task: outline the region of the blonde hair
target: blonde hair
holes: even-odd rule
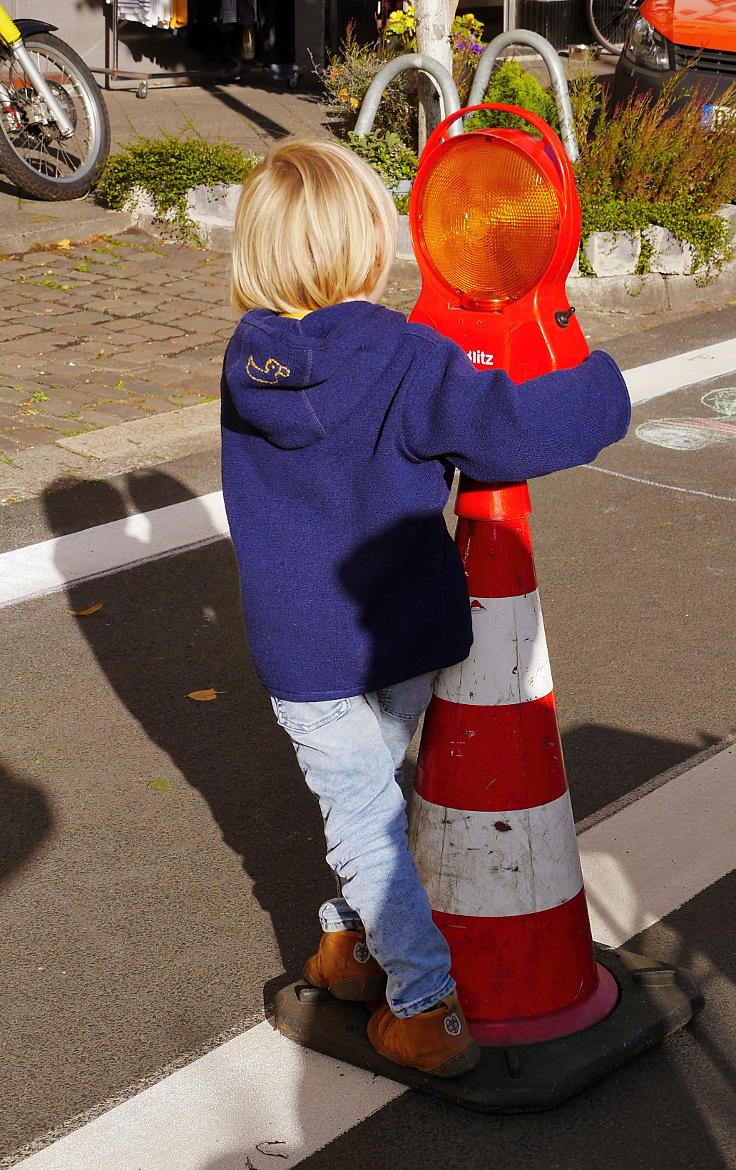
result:
[[[236,214],[232,260],[231,303],[241,313],[258,306],[282,313],[316,309],[371,292],[381,281],[396,255],[397,220],[394,202],[377,174],[356,154],[336,142],[287,139],[279,142],[245,180]]]

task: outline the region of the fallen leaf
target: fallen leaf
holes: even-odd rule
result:
[[[96,612],[103,608],[104,603],[100,602],[80,611],[68,610],[69,613],[75,616],[87,616]]]
[[[59,240],[57,246],[63,249],[67,249],[71,247],[71,242],[70,238],[64,238]]]
[[[150,782],[146,787],[157,790],[166,791],[171,790],[171,785],[165,778],[157,778]]]
[[[187,697],[197,701],[211,701],[217,698],[218,693],[223,693],[211,688],[198,690],[188,693]]]

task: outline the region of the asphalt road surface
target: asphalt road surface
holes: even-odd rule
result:
[[[736,862],[733,668],[736,482],[736,309],[642,327],[640,321],[606,339],[638,398],[630,434],[595,463],[533,482],[533,534],[550,656],[596,938],[689,968],[701,983],[707,1006],[693,1024],[553,1111],[522,1116],[481,1116],[304,1050],[275,1034],[264,1017],[276,989],[295,978],[318,938],[314,910],[333,889],[322,858],[320,822],[251,665],[239,611],[234,559],[218,518],[218,453],[208,452],[6,506],[0,551],[3,752],[0,779],[3,819],[0,981],[3,989],[0,1164],[36,1170],[263,1170],[297,1165],[315,1170],[418,1170],[427,1167],[700,1170],[735,1170]],[[651,364],[694,350],[698,356],[662,367]],[[212,688],[212,702],[187,696]]]

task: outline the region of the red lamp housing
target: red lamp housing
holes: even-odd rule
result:
[[[462,346],[478,369],[504,368],[516,382],[580,363],[589,351],[566,297],[565,284],[579,245],[581,218],[573,171],[561,141],[546,123],[526,110],[499,103],[487,103],[450,114],[433,132],[423,151],[410,202],[409,217],[415,252],[422,276],[422,291],[410,319],[428,324]],[[451,138],[446,131],[454,120],[476,110],[497,110],[517,115],[529,123],[533,130],[478,129]]]

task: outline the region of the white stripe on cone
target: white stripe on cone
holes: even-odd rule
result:
[[[538,590],[525,595],[496,598],[470,597],[474,638],[470,655],[466,660],[441,672],[435,687],[435,695],[448,702],[481,706],[496,706],[529,702],[547,695],[553,687]]]
[[[415,792],[412,797],[410,838],[416,863],[433,909],[441,913],[478,917],[501,917],[545,911],[568,902],[580,892],[583,882],[568,791],[546,804],[527,809],[497,812],[456,810],[427,802]]]

